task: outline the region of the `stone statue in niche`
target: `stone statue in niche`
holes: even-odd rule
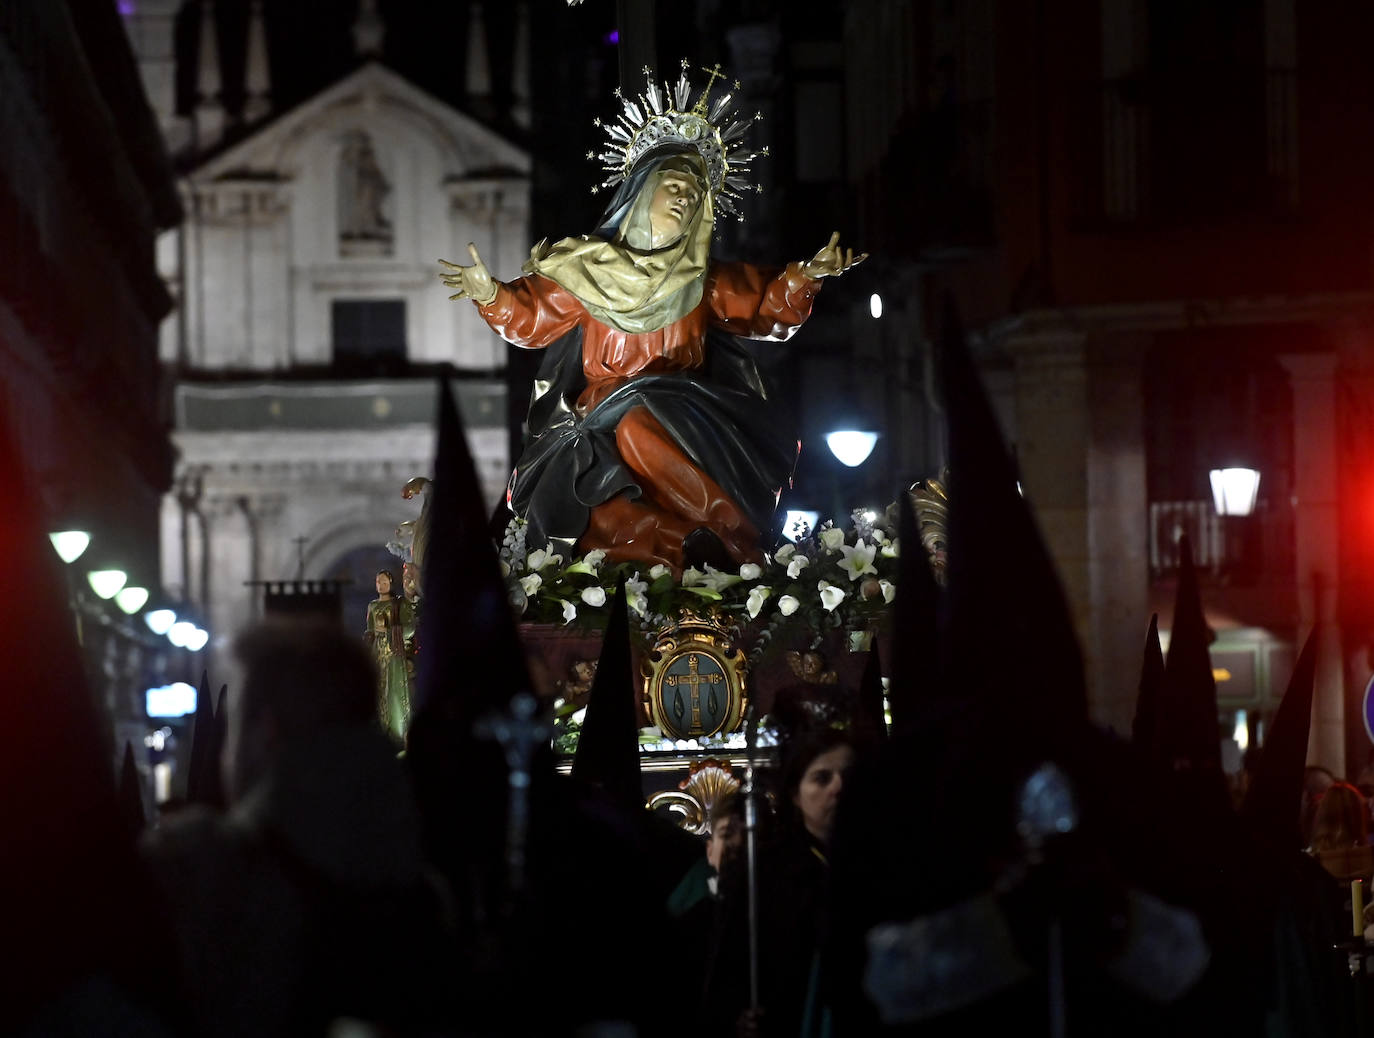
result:
[[[351,131],[344,139],[339,161],[338,184],[339,250],[341,256],[388,256],[392,254],[394,232],[392,223],[387,214],[387,202],[391,188],[378,162],[369,134],[363,131]]]

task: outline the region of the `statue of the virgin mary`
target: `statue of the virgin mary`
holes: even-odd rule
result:
[[[548,543],[569,551],[605,550],[608,560],[666,564],[677,571],[690,564],[736,565],[760,557],[760,532],[770,527],[778,492],[796,464],[796,436],[779,421],[755,362],[740,339],[787,340],[807,318],[823,278],[840,274],[866,257],[839,249],[837,232],[811,260],[773,269],[710,259],[717,212],[732,209],[749,158],[731,146],[742,138],[747,121],[721,128],[729,108],[729,94],[708,107],[707,90],[689,110],[690,88],[684,72],[673,89],[659,93],[655,83],[611,130],[611,149],[603,154],[617,189],[593,234],[536,245],[520,279],[496,282],[471,244],[472,266],[445,263],[444,282],[473,303],[492,329],[516,347],[548,349],[534,385],[528,418],[529,438],[508,485],[511,511],[529,520],[528,545]]]

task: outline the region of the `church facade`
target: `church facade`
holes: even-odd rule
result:
[[[161,357],[170,373],[177,471],[161,511],[163,587],[203,614],[218,650],[259,611],[257,580],[345,579],[345,604],[360,625],[377,567],[400,563],[384,549],[399,523],[416,515],[420,502],[401,499],[406,480],[431,473],[438,380],[449,376],[455,387],[489,511],[503,494],[509,463],[502,345],[467,306],[453,305],[436,277],[436,257],[464,257],[468,241],[478,242],[504,266],[515,266],[528,244],[529,156],[486,124],[428,93],[377,58],[381,29],[371,5],[362,4],[354,31],[360,53],[352,70],[289,110],[275,114],[264,104],[266,60],[261,5],[254,4],[248,29],[243,113],[237,127],[217,109],[216,66],[215,17],[201,11],[197,106],[190,120],[176,114],[167,79],[161,107],[156,90],[158,29],[146,4],[143,25],[129,24],[168,141],[183,141],[180,186],[187,220],[159,243],[160,265],[178,306],[162,328]],[[175,4],[168,5],[163,42],[170,45]]]

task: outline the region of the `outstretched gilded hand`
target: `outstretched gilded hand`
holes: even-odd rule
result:
[[[474,265],[465,267],[440,259],[440,263],[449,268],[448,272],[441,271],[438,276],[447,287],[459,289],[454,295],[450,296],[450,300],[468,298],[481,305],[488,305],[496,297],[496,284],[474,245],[469,242],[468,249]]]
[[[803,270],[807,276],[816,279],[840,275],[860,263],[869,256],[865,252],[856,257],[852,249],[840,249],[839,244],[839,232],[835,231],[831,236],[827,244],[809,261],[804,265]]]

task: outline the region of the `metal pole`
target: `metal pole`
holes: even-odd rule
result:
[[[756,1011],[760,1008],[759,989],[759,959],[757,885],[757,802],[755,782],[755,750],[757,735],[756,710],[752,705],[746,719],[746,745],[747,763],[742,791],[745,798],[745,827],[746,841],[749,996],[750,1009]]]

